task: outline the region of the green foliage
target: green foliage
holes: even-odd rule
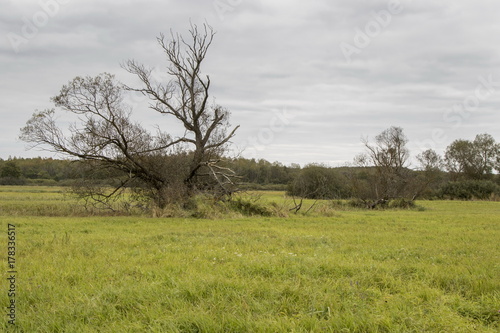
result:
[[[246,184],[259,185],[282,185],[287,184],[293,179],[300,169],[299,165],[285,166],[278,162],[272,163],[263,159],[258,160],[239,158],[231,161],[231,166],[236,173],[241,177],[241,182]],[[252,187],[252,189],[257,190],[261,188]]]
[[[367,202],[378,194],[373,185],[376,177],[376,168],[364,167],[353,167],[331,168],[319,165],[309,165],[303,168],[297,165],[285,166],[277,162],[271,163],[264,160],[250,160],[241,158],[227,161],[223,165],[235,169],[242,177],[239,186],[239,190],[266,191],[282,191],[287,190],[289,195],[314,199],[346,199],[359,198],[358,202],[353,202],[353,208],[367,208]],[[11,158],[6,161],[0,159],[0,170],[9,169],[8,163],[16,165],[21,172],[20,178],[5,177],[0,179],[0,185],[74,186],[79,183],[91,181],[96,186],[106,187],[110,185],[115,186],[129,175],[94,169],[90,180],[88,176],[88,166],[80,162],[38,157],[40,158]],[[435,152],[428,151],[417,156],[422,165],[419,171],[406,170],[413,186],[406,183],[405,187],[409,193],[417,194],[418,199],[469,199],[478,198],[484,200],[491,199],[496,200],[499,196],[497,190],[492,190],[491,184],[480,186],[454,183],[446,185],[450,178],[457,175],[440,170],[441,160]],[[155,211],[156,216],[181,216],[193,214],[197,216],[221,216],[230,211],[231,207],[212,207],[208,204],[201,205],[203,212],[184,212],[183,204],[171,206],[163,212]],[[167,174],[176,174],[176,169],[185,169],[185,165],[173,161],[161,164]],[[163,197],[168,200],[182,194],[182,186],[171,186],[172,192],[164,193]],[[275,216],[287,216],[288,207],[269,207]],[[138,184],[130,183],[128,188],[135,187],[143,197],[154,196],[156,193],[145,193]],[[500,175],[488,175],[488,179],[500,186]],[[128,205],[135,206],[145,204],[136,202]]]
[[[396,199],[390,200],[387,205],[389,207],[387,208],[396,209],[413,209],[417,207],[415,201],[406,199],[404,198],[398,198]]]
[[[188,200],[181,206],[177,204],[172,204],[163,209],[155,210],[154,216],[159,217],[190,217],[202,219],[216,219],[233,218],[245,216],[252,216],[257,217],[261,216],[272,217],[270,216],[283,217],[287,215],[283,212],[285,204],[279,205],[273,201],[263,200],[261,195],[256,192],[254,193],[247,193],[237,194],[225,200],[220,200],[209,195],[200,195],[193,197]]]
[[[360,199],[352,199],[347,202],[347,206],[354,208],[359,208],[364,209],[368,208],[373,209],[408,209],[423,210],[423,207],[417,205],[414,200],[409,200],[405,198],[395,198],[397,199],[387,200],[388,201],[383,200],[375,204],[373,201],[364,201]]]
[[[491,178],[494,170],[500,171],[500,146],[490,134],[480,134],[472,141],[460,139],[453,142],[446,148],[445,158],[447,169],[455,179],[473,179],[478,180]]]
[[[2,169],[1,167],[0,177],[12,178],[16,179],[21,177],[21,171],[19,167],[15,161],[13,160],[9,160],[4,163],[3,164]]]
[[[0,185],[25,185],[26,183],[25,179],[21,178],[11,177],[4,177],[0,178]]]
[[[350,199],[347,203],[348,206],[355,208],[366,208],[367,205],[366,202],[360,199],[356,199]]]
[[[29,183],[36,179],[50,179],[55,181],[72,179],[76,178],[80,175],[79,168],[79,164],[74,161],[53,159],[51,158],[44,158],[39,157],[35,158],[12,158],[12,161],[18,166],[21,173],[20,177],[26,178]],[[3,162],[4,166],[7,162]]]
[[[449,182],[442,186],[439,193],[441,198],[446,199],[472,200],[473,199],[486,200],[490,199],[495,196],[500,196],[500,186],[492,181],[476,180],[465,180],[467,181],[453,182]]]
[[[242,196],[238,196],[233,198],[229,201],[229,206],[234,210],[246,216],[273,216],[272,212],[263,204],[259,203],[258,198],[247,198]]]
[[[15,160],[10,159],[0,164],[0,185],[25,185],[25,180],[21,178],[22,175],[21,170]]]

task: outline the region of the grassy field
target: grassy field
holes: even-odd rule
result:
[[[500,332],[500,202],[418,202],[425,210],[391,210],[384,211],[340,210],[325,217],[320,214],[291,215],[287,218],[234,216],[226,219],[154,218],[147,216],[84,216],[84,212],[58,188],[16,187],[0,187],[0,218],[2,222],[1,257],[4,275],[0,289],[0,302],[4,313],[0,329],[7,332],[344,332]],[[8,291],[7,236],[8,224],[14,225],[16,233],[16,324],[12,325],[7,322]],[[280,192],[263,195],[261,200],[279,202],[285,200]],[[62,216],[72,210],[77,210],[72,216]]]

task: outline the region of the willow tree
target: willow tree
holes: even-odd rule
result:
[[[133,60],[126,62],[122,67],[139,78],[143,86],[133,87],[124,85],[116,81],[114,76],[106,73],[95,77],[78,77],[62,87],[59,95],[52,98],[56,108],[35,113],[21,131],[21,139],[37,147],[85,162],[90,175],[97,171],[115,177],[114,188],[103,191],[100,186],[90,186],[91,182],[85,182],[83,194],[97,202],[108,203],[127,186],[152,199],[158,207],[163,208],[170,202],[184,199],[200,191],[206,191],[218,195],[230,194],[233,190],[233,171],[219,164],[238,126],[231,129],[228,110],[209,102],[210,77],[202,75],[201,67],[215,34],[212,28],[205,24],[202,28],[192,25],[187,39],[178,34],[171,33],[171,38],[167,40],[163,34],[157,38],[158,44],[166,56],[168,80],[164,82],[157,82],[151,78],[153,70]],[[153,133],[131,119],[133,111],[124,101],[124,94],[128,91],[137,91],[148,97],[150,101],[150,109],[168,117],[168,121],[176,122],[185,134],[174,137],[159,128]],[[57,115],[62,110],[77,116],[78,120],[64,130],[56,121]]]

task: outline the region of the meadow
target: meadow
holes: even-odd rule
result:
[[[0,218],[3,230],[0,242],[3,276],[7,277],[7,230],[10,223],[16,229],[16,320],[14,325],[7,322],[8,280],[3,277],[0,289],[0,303],[4,313],[0,327],[5,332],[378,332],[500,332],[500,202],[424,201],[417,203],[423,209],[374,211],[341,209],[323,214],[321,203],[307,214],[301,212],[284,217],[243,216],[235,214],[218,219],[182,218],[154,218],[146,214],[126,216],[89,215],[58,187],[0,187]],[[262,194],[261,200],[279,205],[289,202],[282,193]]]

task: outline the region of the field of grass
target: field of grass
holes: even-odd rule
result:
[[[30,332],[500,332],[500,202],[419,201],[424,210],[390,210],[382,211],[340,210],[327,216],[292,214],[287,218],[233,216],[225,219],[153,218],[149,216],[84,216],[84,212],[58,188],[32,187],[0,187],[0,216],[2,231],[0,256],[4,273],[0,288],[0,303],[4,313],[8,304],[7,257],[7,229],[9,223],[16,227],[16,324],[11,326],[3,313],[0,331]],[[282,193],[263,194],[261,200],[279,202],[285,200]],[[62,214],[75,208],[79,214]]]

